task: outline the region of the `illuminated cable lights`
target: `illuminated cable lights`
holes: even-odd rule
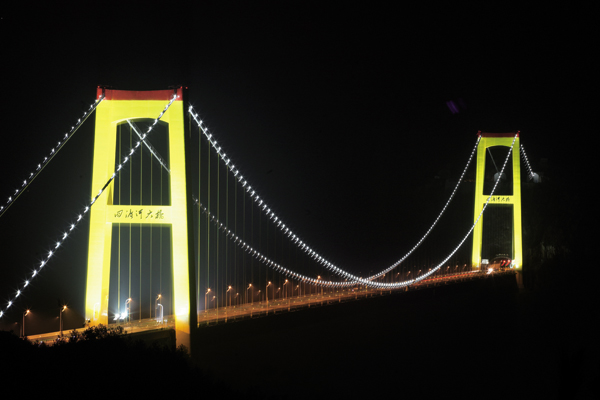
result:
[[[370,280],[374,278],[361,278],[340,269],[335,266],[321,257],[317,260],[333,271],[352,281],[346,282],[326,282],[307,277],[290,270],[284,268],[265,257],[257,251],[246,245],[253,255],[268,266],[278,271],[282,271],[287,275],[299,276],[305,282],[318,286],[325,286],[329,285],[340,286],[352,286],[358,283],[370,287],[381,289],[395,289],[405,287],[419,282],[427,278],[437,272],[442,266],[446,265],[447,262],[465,242],[481,218],[485,210],[497,187],[499,180],[497,180],[489,196],[478,217],[463,238],[451,253],[435,267],[430,269],[425,273],[413,279],[401,282],[392,283],[374,282]],[[510,158],[517,135],[515,136],[500,172],[502,174]],[[316,252],[300,241],[303,250],[315,258]],[[213,217],[211,219],[215,220],[219,229],[223,229],[223,224]],[[210,216],[210,212],[203,206],[199,204],[203,212]]]
[[[194,198],[195,203],[200,209],[204,213],[212,220],[219,230],[226,233],[228,238],[236,238],[232,241],[244,250],[249,252],[254,257],[269,267],[278,272],[280,272],[297,277],[310,284],[317,286],[348,287],[353,286],[356,282],[344,282],[322,281],[299,274],[276,263],[244,242],[236,235],[232,232],[208,211],[209,210],[205,207]]]
[[[20,195],[39,174],[49,162],[56,155],[79,128],[84,123],[88,117],[104,99],[104,94],[100,98],[90,105],[89,114],[86,110],[82,118],[79,118],[76,124],[72,126],[70,131],[64,135],[62,141],[58,141],[56,146],[51,149],[49,156],[45,157],[42,163],[39,163],[34,172],[29,173],[28,179],[23,180],[21,188],[16,190],[13,195],[14,199],[10,196],[4,206],[0,206],[0,217],[2,216]]]
[[[166,165],[166,163],[154,148],[149,142],[145,140],[146,135],[141,135],[138,131],[137,127],[128,119],[127,121],[130,126],[134,131],[150,152],[165,170],[170,174],[170,170]],[[156,125],[159,120],[155,120],[154,124],[152,126]],[[128,157],[125,157],[124,162],[128,162]]]
[[[444,213],[456,193],[459,186],[462,182],[475,153],[478,145],[481,138],[478,136],[476,143],[470,155],[462,174],[449,198],[436,219],[420,240],[412,248],[409,252],[393,264],[380,272],[364,279],[368,281],[373,279],[377,279],[395,268],[415,251],[429,235]],[[292,235],[296,243],[299,247],[310,255],[319,257],[319,262],[327,268],[335,272],[339,275],[343,275],[346,272],[328,261],[302,242],[297,240],[296,235],[288,228],[286,232],[289,232],[288,236]],[[213,148],[221,155],[221,147],[217,145],[217,141],[212,139],[212,135],[199,119],[192,106],[187,109]],[[277,221],[278,219],[267,205],[256,193],[249,184],[246,190],[252,199],[256,202],[258,207],[264,212],[266,209],[266,216]],[[247,182],[241,174],[238,180],[244,188],[247,184]],[[236,177],[239,170],[228,167]],[[283,231],[283,224],[276,225]]]
[[[91,201],[89,205],[85,207],[82,213],[78,215],[76,222],[70,224],[69,231],[73,230],[77,225],[83,218],[83,215],[87,214],[91,207],[96,201],[112,181],[113,181],[116,174],[114,173],[108,180],[101,190],[100,188],[98,193]],[[41,270],[56,252],[50,250],[45,260],[41,261],[39,269],[33,271],[32,275],[32,279],[37,276]],[[161,113],[158,119],[160,119],[168,109],[176,98],[178,96],[174,95],[170,101],[165,107]],[[61,240],[57,241],[54,247],[54,251],[55,250],[62,245],[63,241],[67,238],[68,234],[64,231]],[[10,300],[6,309],[8,309],[12,303]],[[23,288],[30,284],[27,280]],[[0,317],[4,314],[3,310],[0,310]],[[124,165],[130,160],[129,156],[128,160],[123,162]],[[139,141],[135,148],[137,149],[139,146]],[[118,168],[121,169],[121,163]],[[130,154],[133,154],[133,150]],[[17,295],[15,298],[19,296]]]
[[[525,150],[522,144],[520,146],[520,153],[522,157],[525,161],[526,166],[528,171],[528,176],[530,180],[534,178],[535,174],[533,171],[528,159],[527,154],[526,156]]]
[[[380,277],[389,272],[395,268],[399,265],[415,251],[423,242],[427,238],[442,216],[456,193],[459,186],[462,182],[479,144],[482,136],[478,136],[475,146],[473,148],[466,165],[454,189],[446,203],[442,209],[440,213],[421,239],[413,247],[410,251],[397,261],[389,267],[382,271],[377,274],[370,277],[369,278],[375,279]]]
[[[495,191],[500,180],[498,179],[495,183],[490,194],[487,199],[481,211],[476,220],[472,225],[466,234],[463,238],[451,253],[439,264],[435,267],[431,269],[426,273],[414,279],[414,283],[420,281],[428,277],[433,274],[443,266],[447,263],[447,262],[456,252],[464,243],[469,236],[470,235],[481,218]],[[509,160],[513,150],[514,144],[518,135],[517,133],[514,138],[503,165],[500,174],[502,174]],[[386,284],[382,284],[382,288],[397,288],[402,283],[388,283]]]

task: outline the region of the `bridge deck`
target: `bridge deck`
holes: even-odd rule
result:
[[[322,293],[300,296],[295,296],[284,299],[279,299],[257,302],[214,309],[203,310],[198,313],[198,326],[207,326],[213,324],[231,322],[242,319],[252,318],[318,306],[322,306],[364,298],[384,295],[407,290],[418,290],[443,285],[462,282],[468,280],[485,278],[490,275],[477,271],[445,275],[424,280],[407,288],[387,290],[373,289],[352,289],[334,292],[327,292],[325,288]],[[173,318],[165,317],[162,322],[157,322],[154,318],[134,321],[118,324],[123,326],[125,334],[144,332],[160,329],[175,329],[175,322]],[[28,340],[38,343],[43,342],[50,345],[60,338],[60,332],[51,332],[43,334],[29,335]],[[507,271],[497,271],[492,274],[514,274],[513,270]],[[63,331],[63,336],[68,336],[73,329]],[[86,327],[74,329],[79,332],[85,331]]]

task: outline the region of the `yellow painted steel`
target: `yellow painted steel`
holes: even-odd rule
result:
[[[172,224],[171,232],[173,287],[173,304],[176,322],[177,345],[184,344],[189,347],[190,323],[190,304],[187,225],[185,155],[184,138],[184,108],[183,101],[174,101],[160,120],[169,126],[170,191],[171,206],[128,205],[124,206],[113,205],[113,182],[91,208],[86,297],[86,318],[93,325],[108,323],[108,302],[110,271],[112,223],[147,223]],[[92,187],[92,199],[114,173],[115,162],[117,126],[128,119],[155,118],[161,113],[168,101],[162,100],[105,100],[96,108],[96,119]]]
[[[513,204],[513,256],[514,268],[518,271],[522,270],[523,257],[522,246],[521,203],[521,192],[520,161],[519,152],[520,144],[519,137],[516,137],[512,153],[513,183],[513,195],[494,195],[490,200],[490,204]],[[483,194],[486,153],[487,148],[497,146],[505,146],[510,148],[515,136],[497,137],[487,137],[483,134],[477,148],[477,159],[476,182],[474,214],[474,222],[476,221],[481,211],[489,196]],[[472,268],[476,269],[480,269],[482,260],[481,256],[483,223],[484,214],[473,230]]]

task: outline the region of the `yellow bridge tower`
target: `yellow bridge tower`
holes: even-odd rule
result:
[[[137,218],[125,221],[121,206],[113,205],[114,180],[109,183],[103,195],[97,199],[90,212],[90,227],[86,292],[86,319],[93,325],[108,323],[112,224],[118,223],[171,225],[171,256],[173,291],[173,307],[175,318],[177,344],[190,345],[190,327],[196,327],[196,302],[192,298],[195,294],[194,286],[193,249],[188,239],[194,233],[189,231],[188,223],[191,210],[186,175],[185,151],[186,129],[184,121],[184,90],[129,91],[98,88],[97,97],[105,96],[96,111],[92,190],[92,199],[109,180],[115,171],[115,160],[118,125],[137,119],[156,119],[173,97],[177,96],[160,120],[161,124],[167,124],[170,167],[170,205],[132,205],[127,208],[144,209],[143,215],[161,216],[158,218]]]
[[[481,138],[477,150],[476,184],[474,210],[474,222],[476,222],[490,194],[484,194],[484,186],[486,155],[486,150],[491,147],[500,146],[511,147],[514,141],[512,156],[512,195],[501,194],[492,196],[489,201],[490,205],[498,204],[507,205],[512,205],[513,209],[512,250],[512,260],[511,267],[517,271],[517,278],[520,285],[522,284],[522,265],[523,261],[522,240],[521,209],[521,188],[520,165],[520,136],[519,132],[515,133],[486,133],[478,132]],[[482,269],[482,250],[483,216],[475,227],[473,233],[472,264],[473,269]]]

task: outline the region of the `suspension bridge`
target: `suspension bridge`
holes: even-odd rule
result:
[[[516,271],[519,280],[523,265],[521,229],[521,159],[529,181],[539,179],[530,167],[518,132],[497,134],[479,132],[462,172],[437,215],[431,215],[431,224],[394,263],[377,267],[369,275],[360,275],[317,250],[310,241],[285,223],[286,217],[274,213],[275,206],[257,192],[260,182],[249,182],[187,100],[186,89],[147,91],[126,91],[98,87],[95,101],[67,133],[58,136],[57,144],[13,189],[7,190],[7,197],[0,204],[0,220],[86,121],[95,113],[95,132],[91,198],[81,210],[71,210],[72,220],[31,272],[23,272],[24,280],[0,307],[0,319],[14,310],[21,296],[35,279],[43,279],[44,269],[58,252],[69,251],[69,238],[75,234],[85,234],[75,228],[83,221],[89,221],[85,312],[86,324],[93,325],[137,321],[151,321],[150,325],[169,324],[176,330],[178,343],[189,345],[191,331],[200,323],[276,312],[328,302],[338,302],[383,291],[406,290],[411,287],[468,278],[498,270]],[[423,255],[422,251],[473,166],[475,171],[475,199],[470,227],[452,237],[456,244],[447,254]],[[490,228],[484,222],[487,208],[499,210],[502,229]],[[491,154],[497,149],[502,149],[502,158]],[[487,178],[486,165],[492,169],[492,178]]]

